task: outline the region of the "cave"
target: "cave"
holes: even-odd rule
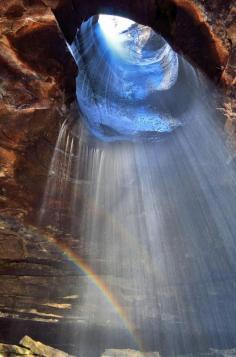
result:
[[[88,2],[77,0],[2,0],[0,7],[0,284],[0,356],[78,356],[83,357],[234,356],[236,348],[236,306],[235,299],[236,263],[236,230],[235,51],[235,23],[236,9],[234,1],[186,0],[95,0]]]

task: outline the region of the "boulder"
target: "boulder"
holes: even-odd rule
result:
[[[36,341],[35,341],[31,338],[29,336],[24,336],[20,342],[20,346],[21,345],[27,348],[36,355],[38,355],[44,357],[73,357],[62,351],[53,348],[43,344],[43,343]]]

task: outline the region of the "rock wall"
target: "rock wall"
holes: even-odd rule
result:
[[[3,327],[8,318],[35,321],[55,322],[71,314],[73,303],[77,298],[69,300],[63,298],[73,295],[74,279],[67,276],[74,274],[75,268],[64,260],[62,253],[58,252],[48,235],[28,225],[25,218],[37,218],[37,210],[40,205],[47,176],[48,168],[60,125],[68,112],[70,104],[74,99],[77,68],[68,50],[65,42],[51,9],[39,0],[2,0],[0,4],[0,162],[0,316],[0,339],[6,341],[8,335],[12,335]],[[60,289],[61,285],[67,287],[62,294]],[[48,292],[52,298],[48,300]]]
[[[19,345],[1,344],[0,342],[0,353],[2,357],[15,357],[26,356],[31,357],[35,356],[44,357],[74,357],[60,350],[53,348],[42,343],[34,340],[28,336],[24,336],[19,342]],[[158,352],[141,352],[129,349],[124,349],[120,350],[116,349],[109,349],[104,352],[101,357],[161,357]],[[196,355],[191,354],[192,357],[218,357],[235,356],[236,354],[236,349],[226,350],[215,350],[211,349],[213,350],[207,352]],[[186,355],[184,356],[177,356],[180,357],[189,357]]]
[[[233,0],[225,2],[220,0],[215,1],[213,7],[211,2],[203,0],[194,1],[192,0],[169,0],[127,1],[101,0],[94,1],[88,4],[81,0],[44,0],[44,2],[52,6],[59,23],[68,41],[72,41],[81,22],[96,14],[103,13],[111,13],[129,17],[138,22],[149,25],[162,34],[178,52],[182,53],[193,63],[197,65],[211,78],[215,80],[221,79],[222,75],[226,68],[232,51],[232,45],[235,9]],[[70,21],[66,20],[70,17]]]
[[[128,15],[140,22],[147,23],[162,33],[178,52],[182,52],[193,62],[198,64],[210,77],[221,82],[225,89],[228,98],[224,109],[229,119],[226,126],[232,146],[234,142],[235,70],[234,62],[235,54],[235,11],[234,1],[214,0],[214,7],[209,0],[175,0],[125,1],[99,0],[88,3],[78,0],[4,0],[0,4],[0,112],[0,212],[9,214],[13,210],[16,217],[28,217],[39,206],[48,167],[59,124],[65,116],[69,105],[74,99],[75,87],[76,66],[68,51],[64,38],[72,39],[77,27],[82,21],[95,13],[112,11],[122,15]],[[64,33],[60,32],[54,13]]]
[[[33,339],[28,336],[24,336],[20,341],[19,344],[20,346],[16,345],[2,344],[0,342],[0,353],[1,357],[15,357],[26,356],[31,357],[35,356],[48,357],[74,357],[64,352],[46,345],[45,345],[38,341],[34,341]]]
[[[46,143],[51,141],[53,145],[59,124],[67,110],[67,105],[74,99],[75,87],[74,79],[77,69],[68,51],[63,37],[51,10],[40,1],[4,0],[0,3],[0,136],[0,212],[10,213],[12,208],[17,216],[26,216],[41,195],[41,185],[47,170],[38,159],[37,146],[42,142],[41,148],[45,147]],[[30,170],[30,175],[23,173]],[[47,163],[47,155],[45,151],[45,159]],[[23,175],[24,183],[20,183]],[[31,157],[26,157],[30,151]],[[19,166],[21,172],[18,178]]]
[[[69,53],[62,33],[58,25],[57,20],[67,39],[71,40],[80,22],[96,12],[105,11],[113,4],[112,10],[121,15],[128,15],[138,21],[149,24],[162,33],[174,47],[200,66],[210,77],[221,83],[226,93],[226,103],[223,109],[228,119],[226,125],[230,144],[236,149],[235,140],[235,72],[235,10],[234,1],[214,0],[181,0],[117,1],[41,0],[1,0],[0,5],[0,188],[0,315],[1,321],[17,320],[53,323],[63,321],[72,321],[75,317],[79,319],[81,312],[74,309],[78,304],[80,284],[74,284],[82,279],[76,267],[66,259],[55,243],[62,243],[79,250],[78,243],[72,238],[53,230],[46,232],[28,224],[35,219],[34,215],[40,205],[51,156],[60,124],[70,111],[70,104],[74,99],[77,68]],[[6,338],[8,330],[3,328],[0,333],[2,340]],[[63,292],[59,289],[63,285]]]

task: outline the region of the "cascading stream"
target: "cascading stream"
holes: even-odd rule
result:
[[[126,51],[120,55],[120,48],[116,48],[106,59],[108,48],[100,41],[98,24],[93,19],[83,25],[71,49],[81,70],[78,76],[77,93],[82,121],[67,121],[62,125],[52,160],[40,218],[42,225],[52,222],[62,229],[66,229],[81,242],[82,249],[72,250],[73,260],[84,273],[79,308],[81,320],[75,322],[74,341],[77,345],[79,357],[99,357],[106,348],[128,348],[158,351],[165,357],[192,354],[198,356],[209,349],[229,349],[236,346],[235,324],[236,318],[236,267],[235,252],[236,212],[235,169],[232,164],[230,153],[226,146],[218,112],[214,108],[211,85],[184,60],[169,52],[168,44],[161,46],[158,59],[151,59],[148,52],[153,44],[145,42],[146,36],[153,41],[152,34],[147,34],[140,40],[147,46],[143,53],[132,47],[132,62],[141,61],[143,55],[153,68],[143,66],[139,77],[130,69],[124,68],[124,77],[114,71],[120,68],[125,57],[131,58]],[[167,70],[173,73],[166,74],[159,60],[167,52]],[[125,99],[128,83],[132,93]],[[165,133],[170,133],[164,140],[159,140]],[[69,224],[65,211],[70,213]],[[141,120],[140,109],[145,117]],[[132,63],[137,71],[137,63]]]

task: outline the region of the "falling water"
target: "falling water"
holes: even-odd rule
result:
[[[160,352],[162,356],[193,355],[213,349],[229,349],[236,346],[236,218],[236,178],[229,151],[226,146],[219,114],[215,109],[211,95],[213,89],[202,75],[191,69],[194,80],[188,82],[188,90],[196,95],[190,107],[179,114],[179,122],[187,124],[181,126],[164,140],[101,142],[90,135],[83,120],[67,121],[62,125],[52,159],[40,217],[41,223],[50,224],[52,220],[62,230],[66,229],[81,242],[82,249],[73,253],[79,257],[76,262],[85,273],[81,299],[78,308],[84,321],[76,326],[75,339],[80,357],[99,357],[106,348],[129,348]]]

